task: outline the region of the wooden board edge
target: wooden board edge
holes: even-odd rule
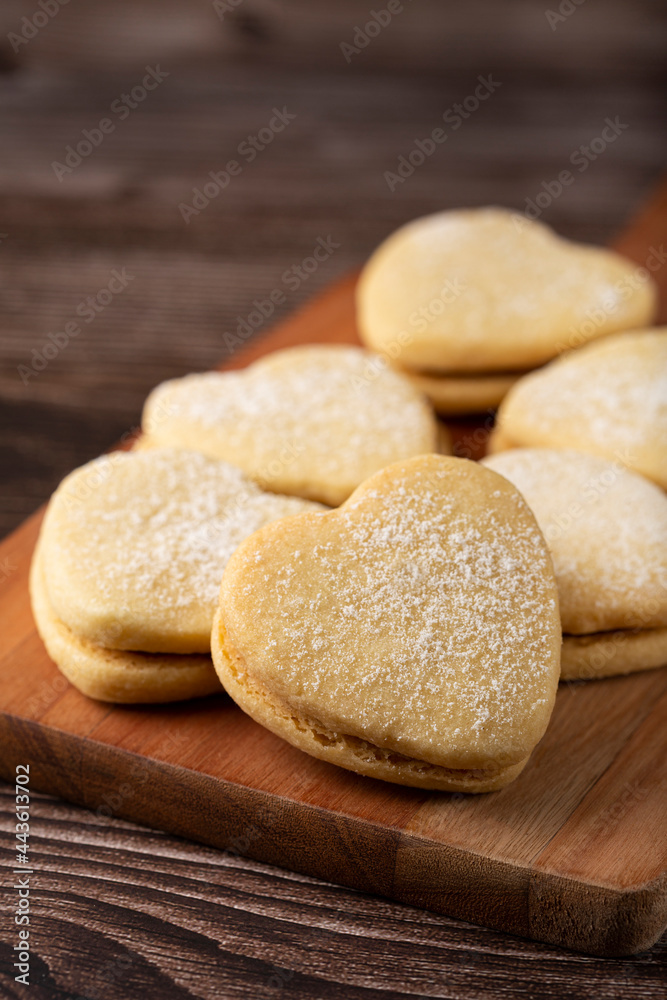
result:
[[[0,712],[0,740],[5,750],[0,765],[0,779],[13,782],[16,763],[30,763],[30,788],[60,797],[95,812],[101,822],[118,817],[229,852],[379,895],[390,896],[394,857],[400,831],[198,772],[48,726]],[[374,833],[371,853],[358,832],[361,826]],[[378,863],[384,858],[392,858],[391,865]],[[177,800],[180,808],[174,814],[173,801]]]
[[[620,890],[594,884],[584,884],[559,875],[541,871],[538,877],[531,879],[529,907],[529,937],[602,957],[626,957],[646,951],[656,944],[667,929],[667,872],[649,883]]]
[[[515,934],[588,954],[621,957],[651,948],[667,925],[667,889],[664,876],[646,885],[623,890],[579,882],[551,872],[536,872],[375,824],[184,769],[7,714],[0,714],[0,738],[15,761],[38,762],[36,788],[98,811],[100,821],[111,814],[154,828],[157,823],[142,811],[139,792],[146,780],[136,777],[150,773],[151,800],[156,787],[167,802],[177,790],[180,802],[201,809],[205,821],[216,824],[215,839],[209,839],[183,821],[177,830],[173,824],[162,823],[159,828],[237,854]],[[318,341],[318,328],[310,321],[358,277],[350,272],[304,304],[288,318],[257,336],[220,367],[243,367],[283,340],[285,330],[299,343]],[[645,233],[650,235],[654,205],[667,199],[665,184],[637,219],[633,219],[613,246],[641,263]],[[44,507],[3,540],[1,550],[13,544]],[[464,867],[477,880],[463,891],[459,876]],[[13,772],[2,755],[0,777],[13,781]],[[470,911],[470,890],[484,897],[474,913]],[[512,920],[507,920],[508,890],[512,897]],[[68,765],[79,779],[66,777]],[[429,852],[438,865],[426,863]],[[49,780],[39,780],[39,767]]]
[[[362,268],[354,268],[347,271],[311,296],[297,308],[264,330],[258,330],[245,344],[228,357],[220,358],[213,370],[227,370],[244,368],[276,348],[272,346],[275,342],[283,348],[323,342],[321,334],[333,327],[339,334],[341,327],[356,330],[355,312],[353,302],[356,287]],[[365,347],[357,335],[358,347]],[[324,338],[326,343],[334,342]]]
[[[441,845],[419,836],[403,834],[399,845],[397,868],[403,887],[393,896],[407,903],[545,943],[600,957],[624,957],[646,951],[658,941],[667,928],[667,875],[644,885],[621,889],[585,882],[522,865],[496,861],[447,845]],[[442,907],[440,895],[444,891],[447,895],[447,907]],[[451,903],[452,895],[460,897],[454,907]]]
[[[597,956],[626,956],[648,949],[659,939],[667,924],[667,880],[622,891],[591,885],[504,862],[315,806],[222,780],[4,713],[0,715],[0,737],[5,751],[0,766],[0,778],[13,783],[15,764],[30,762],[30,786],[96,812],[101,823],[111,817],[122,818],[231,853],[515,935]],[[172,816],[174,795],[180,804],[176,819]]]

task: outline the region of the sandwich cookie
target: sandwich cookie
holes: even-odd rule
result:
[[[114,453],[91,462],[67,476],[53,495],[43,523],[31,577],[31,594],[36,624],[50,654],[65,675],[83,692],[104,700],[163,701],[220,690],[210,663],[210,631],[222,571],[238,543],[262,525],[291,514],[322,509],[308,501],[264,493],[236,467],[182,449],[160,449],[142,453]]]
[[[404,376],[389,369],[384,360],[355,347],[311,345],[279,351],[269,355],[240,372],[195,374],[161,384],[150,394],[145,406],[142,424],[146,437],[139,447],[174,446],[194,449],[237,465],[264,488],[333,505],[341,504],[366,477],[398,460],[443,449],[432,410],[426,399]]]
[[[550,719],[558,681],[561,637],[556,584],[546,544],[524,499],[507,480],[474,462],[429,454],[394,464],[372,476],[338,509],[322,515],[305,514],[263,528],[240,545],[225,569],[212,636],[212,655],[221,682],[240,707],[261,724],[308,754],[362,774],[417,787],[481,793],[503,787],[520,773]]]
[[[617,334],[568,354],[518,381],[501,405],[489,450],[494,453],[513,447],[569,448],[597,455],[623,464],[667,489],[667,327]]]
[[[32,560],[30,575],[30,592],[33,614],[39,634],[50,657],[73,686],[86,695],[99,700],[120,703],[161,703],[194,698],[220,692],[221,688],[210,655],[199,654],[183,655],[133,652],[102,647],[78,636],[56,617],[48,598],[39,543]]]
[[[436,412],[444,416],[452,416],[483,412],[488,409],[498,407],[510,388],[525,373],[500,373],[476,376],[430,374],[414,372],[402,369],[403,374],[428,398]]]
[[[483,460],[482,464],[505,477],[519,489],[534,513],[551,552],[558,586],[563,638],[561,671],[563,679],[604,677],[667,665],[667,498],[659,487],[618,463],[576,451],[527,448],[508,451]]]
[[[610,250],[565,241],[546,226],[500,207],[442,212],[412,221],[391,235],[372,255],[360,277],[357,295],[358,324],[362,341],[371,349],[392,359],[397,366],[430,380],[422,385],[441,412],[463,412],[464,405],[479,410],[495,404],[510,378],[547,362],[563,351],[614,332],[650,323],[655,315],[658,294],[653,279],[636,280],[636,265]],[[448,382],[438,382],[443,377],[460,382],[460,393]],[[505,381],[490,381],[493,375]]]

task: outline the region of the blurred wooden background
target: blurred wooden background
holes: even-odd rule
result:
[[[157,381],[218,363],[225,353],[225,336],[276,286],[288,292],[273,320],[364,259],[385,234],[413,216],[446,207],[498,203],[522,209],[601,132],[608,117],[626,126],[541,216],[568,236],[604,244],[649,196],[665,165],[666,4],[649,0],[586,0],[578,6],[555,0],[404,0],[403,11],[347,61],[341,48],[386,2],[303,0],[71,0],[23,43],[15,39],[40,8],[33,1],[4,0],[0,12],[0,347],[0,532],[8,531],[47,497],[63,474],[107,447],[138,422],[144,396]],[[494,998],[518,996],[622,998],[660,997],[666,945],[618,963],[573,955],[331,887],[36,797],[33,844],[41,875],[34,901],[40,930],[35,985],[21,993],[14,989],[10,938],[0,932],[0,983],[4,996],[126,998],[275,996],[361,1000],[411,997]],[[501,85],[405,183],[390,191],[383,174],[442,122],[442,115],[490,75]],[[185,224],[178,208],[200,187],[284,106],[297,117],[198,215]],[[36,376],[19,375],[76,316],[80,303],[105,288],[115,268],[133,278]],[[115,129],[61,182],[51,166],[107,116]],[[320,236],[341,245],[300,287],[286,289],[282,276],[308,256]],[[141,84],[148,65],[169,75],[122,120],[111,104]],[[14,801],[5,789],[0,800],[0,856],[10,868]],[[202,913],[198,884],[214,885],[214,902]],[[14,896],[1,890],[3,921]],[[550,25],[547,12],[574,11]]]
[[[341,48],[368,19],[370,7],[358,0],[218,0],[217,7],[207,0],[117,0],[112,4],[71,0],[26,43],[10,44],[38,8],[31,2],[5,0],[0,11],[0,123],[3,138],[0,162],[0,410],[2,414],[0,531],[7,531],[43,501],[65,471],[96,454],[138,421],[144,395],[159,380],[212,365],[225,354],[224,337],[252,307],[252,300],[280,284],[282,274],[309,254],[318,237],[330,235],[341,247],[285,301],[284,313],[365,257],[388,232],[411,217],[443,207],[498,203],[521,208],[569,163],[570,154],[599,135],[607,116],[629,126],[542,214],[564,234],[601,243],[609,239],[649,192],[665,161],[664,93],[667,5],[649,0],[588,0],[552,28],[544,12],[559,5],[525,0],[415,0],[347,63]],[[267,124],[276,105],[297,116],[198,217],[185,224],[177,207],[234,155],[240,142]],[[473,92],[480,74],[502,84],[405,183],[391,193],[382,175],[441,122],[443,112]],[[17,370],[73,318],[80,302],[106,285],[112,270],[126,268],[134,280],[38,375],[23,383]],[[107,115],[112,102],[140,83],[149,64],[170,74],[124,121],[114,114],[115,130],[70,174],[59,181],[50,165]]]

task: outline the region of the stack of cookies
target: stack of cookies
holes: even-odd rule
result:
[[[520,489],[536,516],[552,554],[559,589],[563,632],[562,678],[591,679],[658,667],[667,663],[667,485],[667,328],[657,328],[616,334],[572,352],[518,381],[501,405],[488,448],[494,454],[483,463],[508,478]]]
[[[34,618],[47,650],[67,678],[85,694],[108,702],[164,702],[204,695],[221,690],[210,657],[210,632],[222,572],[233,551],[244,538],[272,520],[305,510],[324,509],[308,501],[263,492],[236,467],[187,450],[161,449],[143,453],[116,453],[94,460],[66,477],[51,499],[32,563],[30,584]]]
[[[243,538],[273,520],[304,511],[322,512],[325,508],[314,499],[338,505],[369,475],[397,460],[449,446],[438,430],[431,407],[411,384],[364,351],[355,348],[313,347],[278,352],[240,374],[194,374],[158,387],[147,401],[144,416],[145,433],[131,453],[115,453],[83,466],[65,479],[51,499],[32,565],[31,590],[35,623],[51,656],[72,683],[89,696],[116,702],[169,701],[203,695],[221,689],[210,658],[211,627],[221,576],[229,558]]]
[[[632,282],[633,266],[607,251],[564,243],[543,227],[492,209],[447,213],[413,223],[390,239],[370,260],[359,285],[359,317],[363,337],[379,354],[353,347],[311,345],[272,353],[241,372],[194,374],[156,386],[145,403],[141,436],[132,451],[100,458],[67,476],[50,501],[30,573],[33,613],[48,652],[72,684],[91,697],[115,702],[165,702],[225,691],[258,723],[310,755],[358,773],[420,788],[489,793],[517,778],[549,723],[559,680],[601,678],[664,665],[667,658],[667,329],[618,332],[650,321],[656,297],[651,282]],[[496,405],[504,394],[488,457],[482,463],[451,457],[451,441],[433,411],[466,412]]]
[[[625,465],[667,489],[667,326],[615,335],[568,354],[518,382],[499,409],[489,448],[492,453],[515,447],[534,447],[575,448]]]
[[[563,679],[592,679],[657,667],[667,663],[667,496],[658,486],[616,461],[576,451],[541,448],[519,448],[484,459],[482,464],[505,477],[518,488],[537,518],[552,557],[558,589],[563,637],[561,675]]]
[[[615,332],[646,325],[653,320],[658,292],[648,273],[612,251],[565,241],[544,225],[500,208],[443,212],[415,220],[392,234],[373,254],[363,270],[358,286],[358,327],[363,342],[408,375],[442,415],[481,412],[499,404],[512,385],[528,371],[549,361],[562,352]]]

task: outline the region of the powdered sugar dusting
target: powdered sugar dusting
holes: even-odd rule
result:
[[[349,485],[349,492],[369,475],[391,462],[436,449],[435,420],[423,398],[404,377],[390,370],[384,360],[355,348],[313,346],[274,353],[240,373],[206,373],[192,375],[160,385],[149,397],[144,420],[152,438],[164,444],[174,443],[175,432],[192,446],[237,463],[249,473],[281,488],[288,484],[315,482]],[[169,412],[166,419],[151,421],[153,411]]]
[[[591,449],[601,454],[618,457],[632,467],[639,464],[635,459],[648,448],[662,449],[667,467],[667,330],[620,335],[601,341],[566,356],[557,362],[517,383],[501,408],[499,418],[502,428],[512,440],[538,444],[560,443],[584,450]]]
[[[525,448],[501,453],[484,460],[484,464],[507,478],[521,491],[535,515],[551,551],[559,589],[563,631],[577,634],[635,627],[656,627],[667,623],[667,497],[657,486],[624,468],[622,464],[575,451]]]
[[[45,537],[46,577],[69,605],[80,602],[84,612],[103,606],[117,622],[124,649],[133,639],[125,633],[143,625],[148,633],[162,622],[166,630],[185,633],[209,631],[223,570],[238,544],[256,529],[275,519],[306,510],[322,509],[308,501],[264,493],[236,467],[184,450],[168,449],[139,453],[115,454],[97,459],[70,476],[54,496],[49,512]],[[134,640],[141,643],[141,633]]]
[[[525,743],[548,717],[554,690],[554,636],[558,634],[557,602],[545,545],[520,496],[514,490],[493,492],[497,477],[482,478],[491,491],[486,497],[461,495],[451,467],[441,473],[406,471],[414,463],[405,463],[403,476],[362,495],[328,516],[290,550],[275,535],[277,556],[271,546],[242,549],[222,587],[223,611],[232,643],[252,666],[250,671],[306,716],[318,717],[330,727],[446,767],[456,754],[470,766],[490,766],[490,758],[505,764],[530,752]],[[261,642],[238,622],[249,603],[262,623]]]

